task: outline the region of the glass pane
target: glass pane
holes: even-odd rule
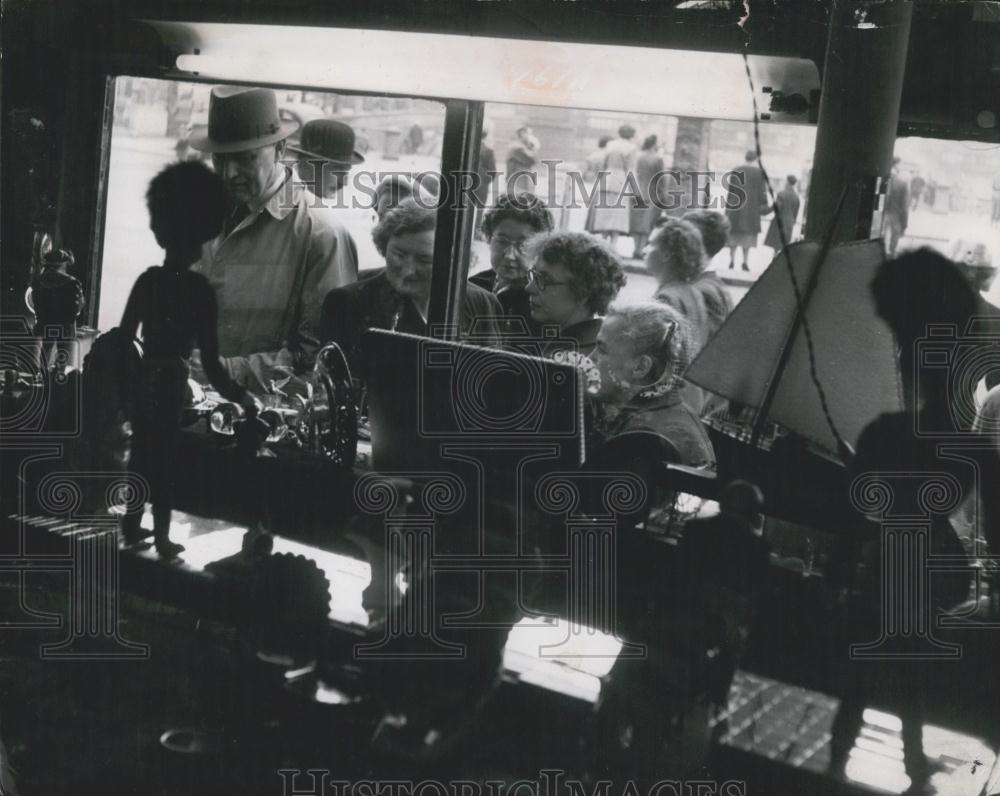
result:
[[[894,156],[898,159],[881,208],[873,216],[872,235],[883,237],[887,252],[900,252],[928,245],[945,255],[970,267],[970,274],[987,300],[1000,306],[1000,285],[994,279],[1000,248],[1000,146],[980,143],[919,138],[904,138],[896,141]]]
[[[148,266],[161,263],[164,256],[150,231],[144,196],[151,178],[167,164],[180,159],[201,157],[211,166],[211,156],[199,153],[187,144],[193,129],[207,124],[211,85],[121,76],[115,80],[115,100],[104,231],[98,328],[105,330],[119,323],[132,283]],[[400,97],[346,95],[327,92],[304,91],[290,88],[277,90],[280,120],[301,125],[316,119],[335,119],[349,124],[356,134],[355,149],[364,156],[364,163],[353,167],[346,184],[336,197],[322,200],[328,214],[347,229],[357,247],[359,268],[363,272],[381,268],[384,264],[372,241],[374,189],[385,176],[393,173],[418,174],[439,172],[445,107],[438,102]],[[288,145],[298,144],[299,132],[288,138]],[[301,174],[306,182],[313,178],[306,166]],[[285,152],[289,166],[295,162],[295,155]]]
[[[558,229],[602,233],[624,262],[628,280],[618,297],[629,300],[650,298],[656,291],[658,281],[645,271],[643,249],[650,231],[660,217],[680,217],[691,208],[709,209],[724,213],[733,170],[745,164],[746,153],[755,146],[752,122],[719,119],[491,103],[486,106],[486,132],[484,155],[489,149],[499,175],[491,186],[490,204],[506,190],[510,175],[521,167],[518,152],[524,150],[517,131],[525,126],[538,148],[533,154],[538,162],[515,184],[515,190],[532,188],[552,209]],[[815,142],[815,127],[771,122],[760,124],[762,160],[775,195],[784,189],[792,175],[799,208],[792,226],[786,232],[789,242],[799,238],[803,226],[806,195]],[[604,196],[604,201],[621,199],[622,208],[595,222],[590,206],[601,201],[594,167],[606,164],[601,139],[616,140],[621,126],[633,127],[630,143],[636,160],[624,182],[647,194],[652,173],[665,172],[659,181],[660,206],[643,211],[625,208],[635,188],[625,186],[615,197]],[[732,302],[737,304],[776,253],[778,234],[768,235],[774,213],[759,214],[765,207],[754,210],[761,222],[749,245],[749,272],[742,269],[742,250],[735,248],[735,267],[730,270],[730,248],[724,244],[708,265],[724,283]],[[470,274],[490,269],[490,246],[480,234],[474,243]],[[647,165],[637,166],[642,147],[652,135],[657,139],[648,153]],[[595,225],[608,224],[603,234]]]

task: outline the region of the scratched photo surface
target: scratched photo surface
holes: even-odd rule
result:
[[[3,210],[0,346],[0,794],[336,794],[340,796],[725,796],[1000,793],[1000,323],[1000,2],[865,0],[853,3],[728,0],[636,2],[281,5],[271,0],[94,4],[28,0],[4,5]]]

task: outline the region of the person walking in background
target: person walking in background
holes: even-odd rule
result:
[[[735,255],[737,248],[742,250],[742,271],[749,271],[749,255],[751,250],[756,247],[761,228],[761,217],[768,209],[763,173],[756,164],[757,156],[755,151],[747,150],[745,158],[745,163],[737,168],[729,175],[728,192],[725,203],[727,216],[731,226],[729,240],[730,257],[729,268],[735,268]]]
[[[584,163],[584,179],[589,183],[597,181],[604,168],[604,162],[607,154],[606,147],[611,140],[610,136],[604,135],[599,138],[597,148],[586,159]],[[599,204],[600,196],[599,192],[595,191],[589,206],[585,226],[585,231],[596,235],[594,224],[597,205]]]
[[[585,169],[584,178],[587,182],[597,180],[599,173],[604,169],[604,162],[607,154],[606,147],[611,140],[611,136],[604,135],[599,137],[597,147],[587,158],[585,162]]]
[[[657,176],[664,172],[664,161],[658,150],[658,140],[656,135],[649,135],[644,140],[636,161],[635,173],[640,195],[636,198],[630,214],[630,233],[633,239],[634,245],[632,259],[641,259],[651,231],[660,212],[657,202],[658,181]]]
[[[900,176],[899,171],[900,158],[896,157],[893,161],[885,201],[882,230],[888,256],[894,257],[900,239],[908,226],[909,196],[907,185]]]
[[[783,230],[785,242],[790,243],[793,239],[793,233],[800,205],[800,200],[796,189],[797,179],[794,175],[787,175],[786,184],[776,197],[773,209],[774,216],[770,224],[764,241],[764,245],[774,250],[776,255],[783,247],[781,234]]]
[[[911,180],[909,185],[910,197],[910,209],[915,211],[918,207],[924,187],[926,183],[923,177],[917,174]]]
[[[992,193],[991,224],[995,226],[1000,224],[1000,172],[993,177],[992,188]]]
[[[616,247],[618,236],[629,232],[630,207],[622,195],[627,183],[629,174],[634,170],[637,156],[636,148],[631,139],[635,136],[635,128],[628,124],[623,124],[618,131],[619,137],[608,143],[605,149],[606,153],[602,170],[608,172],[602,189],[599,193],[593,221],[593,231],[605,237],[613,251]]]
[[[481,236],[480,229],[485,208],[489,204],[492,185],[497,176],[495,154],[493,148],[487,144],[488,128],[484,126],[481,133],[478,175],[478,180],[474,190],[474,194],[476,201],[474,225],[477,237]]]
[[[533,134],[530,128],[526,126],[522,126],[517,129],[514,140],[509,144],[506,163],[506,169],[507,191],[515,193],[524,192],[535,193],[537,185],[537,178],[536,169],[540,147],[540,142]]]

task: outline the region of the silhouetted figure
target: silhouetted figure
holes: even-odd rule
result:
[[[955,394],[948,367],[918,365],[918,342],[927,336],[929,324],[953,324],[960,341],[979,305],[976,294],[959,269],[940,254],[925,248],[882,264],[872,284],[877,311],[894,333],[900,348],[899,363],[905,410],[881,415],[866,427],[859,438],[852,468],[856,475],[883,474],[892,482],[892,515],[924,516],[928,514],[924,493],[927,479],[943,473],[953,476],[964,493],[973,486],[974,467],[938,452],[943,439],[971,434],[970,423],[952,411],[952,401],[973,399]],[[914,793],[922,791],[930,773],[922,749],[923,695],[931,681],[933,660],[852,660],[841,705],[832,729],[830,771],[842,776],[864,712],[876,694],[890,698],[902,721],[905,767]],[[874,554],[869,577],[856,588],[850,627],[857,643],[880,639],[883,629],[883,592],[890,591],[886,610],[904,599],[898,594],[900,583],[883,583],[879,526],[860,519],[853,535],[854,548],[843,571],[849,581],[866,542]],[[969,571],[961,571],[932,579],[929,600],[915,608],[915,612],[947,610],[966,598],[969,587]],[[946,513],[930,513],[928,553],[950,555],[960,560],[965,553]],[[885,653],[914,654],[923,651],[928,640],[917,632],[884,637]],[[996,455],[978,461],[985,484],[997,479]],[[996,497],[989,496],[984,507],[987,530],[996,517]],[[906,616],[912,627],[933,626],[933,616]]]
[[[774,216],[770,224],[763,245],[770,247],[777,253],[783,248],[782,239],[782,232],[786,243],[791,243],[793,239],[793,233],[800,205],[800,199],[796,188],[797,178],[793,175],[788,175],[786,179],[786,186],[777,194],[773,208]]]
[[[44,256],[41,272],[33,278],[31,286],[31,302],[35,316],[35,333],[41,342],[41,365],[45,371],[52,365],[59,366],[61,360],[51,361],[53,349],[66,352],[62,362],[64,366],[68,361],[68,348],[76,338],[76,321],[84,304],[83,290],[80,281],[68,273],[67,269],[74,264],[74,256],[69,250],[57,249],[49,252]]]
[[[926,182],[923,177],[918,174],[911,179],[909,186],[911,209],[915,210],[918,208],[922,193]]]
[[[144,354],[140,380],[131,411],[135,434],[135,447],[130,469],[146,476],[152,497],[155,547],[163,558],[173,558],[185,548],[169,540],[172,496],[174,450],[189,372],[189,359],[195,346],[200,349],[202,366],[215,389],[228,400],[242,404],[249,418],[256,415],[257,405],[253,397],[230,377],[219,360],[216,295],[205,277],[188,269],[200,258],[202,244],[218,235],[229,210],[223,180],[198,161],[169,165],[153,179],[147,193],[151,229],[165,253],[164,265],[148,268],[137,280],[128,299],[121,324],[123,342],[131,343],[141,325]],[[131,506],[123,521],[123,536],[128,544],[141,539],[140,522],[143,507]]]
[[[529,127],[523,125],[517,129],[515,136],[508,148],[506,164],[506,188],[509,193],[529,192],[533,193],[537,190],[538,178],[536,173],[539,156],[540,142]]]

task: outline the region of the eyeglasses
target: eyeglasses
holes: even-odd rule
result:
[[[529,284],[534,283],[540,292],[545,292],[549,286],[559,286],[568,284],[568,281],[559,281],[551,279],[546,273],[535,270],[528,270],[527,275]]]
[[[517,253],[522,253],[524,249],[525,239],[512,239],[502,235],[496,235],[491,240],[491,244],[495,244],[498,248],[504,251],[512,249]]]

